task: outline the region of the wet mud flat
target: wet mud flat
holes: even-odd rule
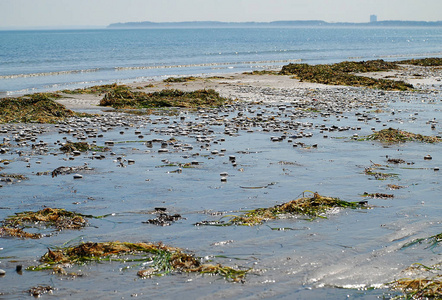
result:
[[[426,86],[417,91],[390,92],[360,88],[338,87],[323,89],[274,89],[263,87],[244,86],[234,88],[242,101],[211,109],[165,109],[135,114],[97,109],[99,116],[73,117],[57,124],[0,124],[0,217],[3,227],[11,223],[11,217],[22,212],[36,212],[50,208],[74,212],[87,219],[84,227],[63,229],[32,219],[29,223],[14,226],[41,238],[26,239],[2,233],[0,240],[0,267],[6,274],[0,278],[0,297],[16,300],[41,291],[42,297],[116,298],[155,297],[170,299],[180,296],[186,298],[344,298],[371,299],[378,296],[387,298],[402,295],[400,291],[391,290],[389,283],[411,275],[409,267],[415,263],[431,266],[439,263],[440,247],[414,241],[441,233],[440,209],[442,150],[439,141],[402,140],[398,143],[384,142],[374,139],[373,134],[389,128],[441,139],[440,121],[442,102],[440,86]],[[154,263],[144,257],[110,257],[81,264],[64,262],[61,269],[31,270],[42,263],[41,257],[65,248],[114,241],[137,243],[158,243],[179,248],[205,263],[216,264],[249,271],[243,279],[233,282],[218,274],[205,274],[182,271],[161,274],[149,273]],[[343,207],[331,208],[314,217],[302,213],[282,214],[253,225],[228,222],[257,209],[277,207],[296,199],[316,194],[359,204],[356,208]]]

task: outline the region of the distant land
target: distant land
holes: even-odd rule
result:
[[[298,21],[284,21],[262,22],[230,22],[208,21],[169,22],[137,22],[117,23],[113,23],[107,26],[107,28],[112,29],[135,28],[224,28],[229,27],[233,28],[242,27],[291,27],[314,26],[321,27],[344,26],[359,26],[382,27],[417,27],[415,26],[424,27],[442,27],[442,21],[435,21],[431,22],[423,21],[396,21],[392,20],[388,21],[381,21],[362,23],[354,23],[340,22],[332,23],[319,20],[306,20]]]

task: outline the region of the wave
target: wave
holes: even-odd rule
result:
[[[96,68],[94,69],[78,70],[60,71],[46,72],[34,73],[22,74],[4,75],[0,75],[0,79],[6,79],[25,78],[31,77],[50,76],[66,75],[70,74],[83,73],[97,72],[101,70],[100,68]]]
[[[202,67],[212,67],[221,66],[244,65],[256,64],[277,63],[301,62],[301,59],[291,59],[289,60],[275,60],[253,61],[235,62],[213,63],[190,64],[180,65],[170,65],[148,66],[144,66],[122,67],[117,67],[114,69],[118,71],[125,70],[130,70],[153,69],[158,69],[179,68]]]
[[[146,66],[141,66],[119,67],[109,68],[108,70],[120,71],[131,70],[165,69],[180,68],[203,67],[230,66],[235,65],[243,65],[273,63],[277,63],[300,62],[302,59],[292,59],[290,60],[275,60],[253,61],[236,62],[212,63],[191,64],[177,65],[168,65]],[[86,73],[97,72],[107,70],[104,68],[93,68],[95,69],[76,70],[60,71],[46,72],[34,73],[22,74],[4,75],[0,75],[0,79],[30,78],[31,77],[56,76],[73,74]]]

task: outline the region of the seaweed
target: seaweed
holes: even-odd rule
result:
[[[198,78],[191,76],[187,77],[170,77],[166,79],[163,80],[163,82],[170,83],[179,83],[193,81],[197,80]]]
[[[56,177],[59,175],[65,175],[75,173],[79,172],[77,171],[91,170],[93,169],[89,167],[85,164],[86,165],[75,167],[66,167],[62,166],[55,169],[51,172],[45,172],[41,175],[47,175],[51,174],[53,179],[55,177]]]
[[[388,199],[389,198],[394,198],[394,196],[393,194],[377,193],[370,193],[372,194],[365,192],[364,191],[363,197],[378,198]]]
[[[203,264],[200,259],[184,252],[179,248],[166,246],[161,243],[135,243],[114,241],[112,242],[87,242],[71,247],[67,247],[54,250],[49,249],[41,258],[42,265],[31,267],[27,269],[37,271],[57,267],[65,263],[82,265],[89,262],[110,261],[119,261],[127,263],[132,262],[137,262],[136,266],[148,261],[150,268],[139,270],[137,275],[141,277],[161,276],[176,272],[194,273],[220,275],[225,278],[235,282],[242,281],[249,270],[241,270],[223,266],[219,264],[215,265],[211,264]]]
[[[289,215],[301,215],[306,216],[310,219],[321,218],[326,218],[325,214],[333,208],[351,208],[353,209],[366,207],[364,202],[349,202],[341,200],[338,198],[328,197],[322,196],[314,192],[312,197],[304,197],[282,204],[267,208],[260,208],[249,211],[241,215],[232,217],[228,222],[201,222],[194,225],[204,225],[227,226],[237,225],[250,226],[263,224],[265,221],[277,219]]]
[[[68,117],[72,117],[76,115],[73,111],[67,109],[62,105],[57,103],[52,99],[60,98],[60,94],[48,93],[38,93],[34,94],[28,95],[16,98],[4,98],[0,99],[0,123],[56,123]]]
[[[148,221],[141,223],[151,224],[159,226],[169,226],[176,221],[183,219],[181,215],[178,214],[170,215],[164,212],[160,212],[162,213],[158,213],[157,217],[153,219],[149,219]],[[162,211],[158,209],[157,211]]]
[[[38,286],[36,287],[32,287],[32,288],[28,290],[28,294],[29,293],[33,296],[38,298],[39,297],[43,294],[48,293],[52,293],[54,289],[53,287],[49,286]]]
[[[173,89],[167,89],[160,91],[151,93],[147,93],[136,91],[134,92],[127,88],[120,87],[106,93],[102,100],[100,102],[100,106],[110,106],[117,109],[128,108],[134,108],[138,109],[143,108],[181,107],[189,108],[204,107],[216,107],[221,106],[229,102],[229,99],[220,96],[219,93],[211,89],[207,90],[198,90],[189,92]]]
[[[440,263],[430,267],[419,263],[415,263],[404,271],[413,275],[415,275],[411,278],[401,278],[389,283],[388,285],[391,289],[402,291],[405,299],[442,299],[442,276],[440,273]]]
[[[297,64],[290,63],[290,64],[283,66],[279,74],[282,75],[293,75],[302,81],[306,81],[332,85],[344,85],[375,88],[386,90],[409,90],[414,89],[412,85],[404,82],[384,79],[377,79],[351,74],[352,73],[374,72],[381,71],[385,71],[400,68],[397,64],[380,60],[374,60],[370,61],[352,62],[346,61],[330,65],[319,65]]]
[[[398,185],[392,184],[388,184],[387,187],[391,190],[396,190],[401,189],[406,187]]]
[[[392,143],[403,143],[409,141],[417,141],[427,143],[437,143],[441,141],[441,139],[436,137],[430,136],[425,136],[420,134],[416,134],[398,129],[394,129],[390,127],[391,128],[381,130],[362,139],[365,140],[376,140],[382,142],[394,144]]]
[[[71,90],[63,90],[60,92],[67,94],[102,94],[110,91],[118,87],[119,85],[118,86],[115,82],[114,84],[103,85],[99,85]],[[125,87],[127,87],[124,85],[120,85],[120,86]]]
[[[86,142],[66,142],[60,149],[60,150],[66,153],[72,152],[75,151],[85,152],[91,149],[91,146]]]
[[[400,64],[414,65],[421,66],[426,66],[424,67],[433,66],[442,66],[442,58],[434,58],[412,59],[408,60],[404,60],[397,62]]]
[[[389,173],[377,172],[377,170],[384,167],[384,166],[372,162],[372,164],[371,166],[364,169],[364,174],[367,175],[372,176],[377,180],[385,180],[389,178],[393,178],[398,176],[397,174]]]
[[[422,238],[416,239],[408,243],[404,244],[401,248],[402,249],[404,249],[415,245],[425,243],[430,245],[426,248],[432,249],[439,245],[440,242],[442,242],[442,233],[425,238]]]
[[[13,216],[8,217],[2,222],[5,228],[23,228],[27,226],[43,226],[55,228],[58,230],[69,229],[80,229],[86,226],[87,222],[84,218],[86,216],[62,209],[50,208],[45,208],[36,212],[29,211],[17,213]]]
[[[14,237],[26,239],[28,238],[33,239],[38,239],[42,237],[42,235],[38,233],[29,233],[20,228],[0,227],[0,237]]]

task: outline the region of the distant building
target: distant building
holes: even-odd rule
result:
[[[373,23],[377,22],[377,15],[370,15],[370,23]]]

